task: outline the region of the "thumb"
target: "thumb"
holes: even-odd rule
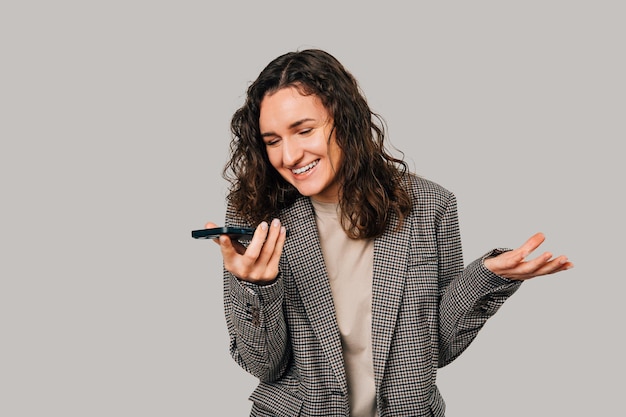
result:
[[[205,229],[209,229],[213,228],[218,227],[217,224],[211,222],[207,222],[205,225]],[[215,243],[219,245],[221,245],[220,244],[217,239],[210,239]]]

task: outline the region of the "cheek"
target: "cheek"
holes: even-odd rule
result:
[[[281,165],[281,153],[277,150],[279,149],[271,148],[266,150],[267,155],[271,165],[276,169],[279,169]]]
[[[343,154],[340,148],[336,145],[330,148],[330,156],[333,166],[335,170],[338,170],[340,166],[343,161]]]

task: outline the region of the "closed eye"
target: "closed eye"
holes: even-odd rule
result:
[[[275,146],[280,143],[281,139],[280,137],[273,137],[265,140],[265,144],[268,148],[269,147]]]
[[[266,147],[270,147],[277,146],[283,139],[279,136],[274,136],[274,133],[268,133],[263,135],[263,139]],[[301,137],[307,137],[311,135],[314,130],[313,126],[308,128],[304,128],[295,132],[295,134]]]

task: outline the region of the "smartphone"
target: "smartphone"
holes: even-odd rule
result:
[[[234,227],[217,227],[213,228],[194,230],[191,232],[192,238],[199,239],[210,239],[217,238],[224,233],[232,238],[239,239],[251,239],[252,235],[254,234],[255,230],[254,228]]]

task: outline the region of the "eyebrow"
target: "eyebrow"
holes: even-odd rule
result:
[[[305,118],[294,122],[289,125],[288,127],[290,130],[295,128],[305,123],[306,122],[315,121],[315,119],[309,118]],[[274,132],[269,131],[271,132],[266,132],[261,134],[261,137],[266,138],[264,137],[275,136],[279,136]]]

